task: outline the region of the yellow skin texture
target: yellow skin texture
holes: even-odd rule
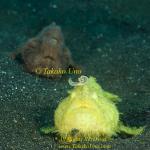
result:
[[[119,121],[119,112],[116,106],[116,102],[120,100],[118,96],[107,92],[103,90],[94,77],[89,77],[86,83],[82,85],[74,87],[69,93],[69,96],[62,100],[55,111],[54,120],[55,124],[55,128],[46,127],[48,128],[42,128],[41,131],[47,134],[48,133],[53,131],[57,131],[61,136],[62,137],[66,137],[70,134],[73,129],[77,130],[77,136],[81,138],[81,136],[84,137],[88,136],[89,137],[103,137],[108,138],[121,132],[131,135],[136,135],[140,134],[143,130],[143,128],[142,127],[138,129],[134,127],[134,128],[127,127],[123,125],[124,124]]]
[[[88,80],[84,85],[80,86],[76,86],[70,93],[70,95],[61,102],[55,112],[55,125],[56,129],[58,129],[60,134],[62,135],[69,134],[69,132],[73,129],[78,129],[81,133],[86,134],[91,133],[95,135],[104,135],[111,136],[115,134],[117,130],[119,119],[119,113],[115,105],[112,100],[108,99],[108,97],[103,93],[105,93],[100,86],[96,83],[94,78],[90,77]],[[110,97],[112,97],[116,99],[119,97],[116,96],[111,94]]]

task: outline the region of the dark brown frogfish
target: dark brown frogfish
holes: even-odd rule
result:
[[[68,68],[72,68],[74,67],[74,63],[72,59],[70,51],[67,47],[65,43],[63,35],[60,26],[59,26],[54,23],[52,23],[52,24],[46,27],[36,36],[30,39],[19,48],[19,52],[15,54],[14,55],[14,59],[18,59],[19,58],[23,64],[26,70],[31,73],[37,74],[41,76],[48,77],[61,77],[61,75],[65,73],[65,72]]]

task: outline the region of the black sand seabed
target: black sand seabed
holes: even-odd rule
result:
[[[48,1],[43,2],[42,7],[34,1],[21,2],[16,0],[16,3],[8,4],[2,1],[0,14],[1,18],[0,44],[0,118],[0,150],[44,150],[59,149],[59,144],[54,141],[53,137],[41,135],[39,131],[40,127],[48,123],[53,125],[53,113],[60,100],[67,96],[67,91],[71,88],[67,81],[69,76],[66,76],[61,79],[53,80],[42,78],[26,73],[21,65],[9,57],[10,53],[14,51],[17,45],[36,34],[41,28],[54,21],[61,25],[65,35],[66,41],[72,52],[74,60],[84,68],[84,75],[96,77],[98,81],[105,90],[112,92],[120,96],[123,100],[117,106],[122,113],[121,118],[125,124],[132,126],[147,126],[144,132],[141,136],[126,138],[118,137],[109,142],[95,143],[101,145],[110,145],[113,150],[150,150],[150,68],[149,64],[150,60],[150,33],[148,28],[150,23],[145,12],[149,7],[145,0],[141,6],[141,13],[137,5],[138,1],[133,1],[135,9],[124,9],[117,17],[116,12],[123,4],[119,0],[116,8],[113,0],[108,3],[104,0],[100,3],[97,1],[88,2],[88,7],[86,1],[78,2],[80,1],[53,1],[48,5]],[[133,7],[130,3],[126,1],[126,6]],[[41,11],[36,11],[41,7]],[[121,17],[128,16],[127,19]]]

